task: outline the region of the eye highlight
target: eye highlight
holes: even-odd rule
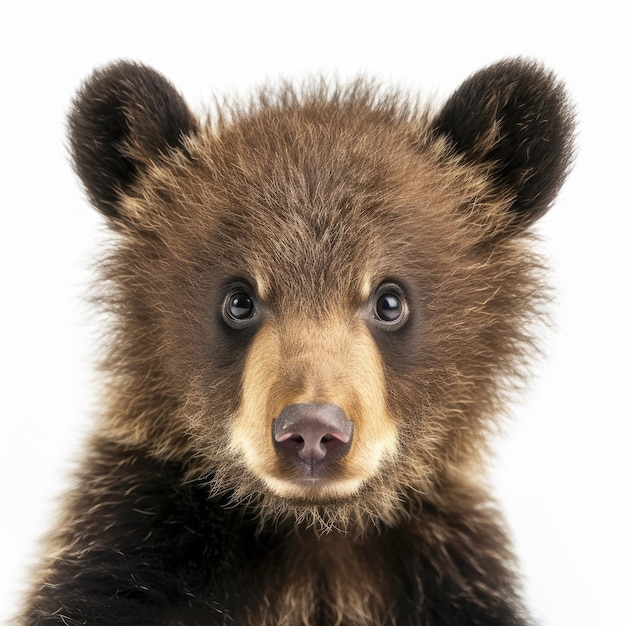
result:
[[[372,311],[373,321],[381,328],[387,330],[397,330],[402,327],[408,318],[409,310],[407,302],[402,289],[394,283],[384,283],[375,292],[372,299]]]

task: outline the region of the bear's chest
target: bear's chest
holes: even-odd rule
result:
[[[346,626],[379,626],[392,623],[393,603],[390,599],[394,594],[386,556],[380,546],[374,543],[354,543],[342,535],[337,537],[317,538],[294,536],[278,546],[274,545],[265,550],[258,562],[242,563],[239,571],[230,571],[228,587],[236,592],[220,598],[218,603],[230,622],[247,626],[331,626],[340,624]]]

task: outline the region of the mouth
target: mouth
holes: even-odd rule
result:
[[[327,464],[302,464],[296,467],[292,466],[287,470],[279,471],[273,476],[265,479],[267,485],[275,494],[288,500],[300,501],[323,506],[339,500],[343,500],[354,496],[363,483],[360,479],[347,477],[341,472]]]

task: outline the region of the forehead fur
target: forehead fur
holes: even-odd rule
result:
[[[437,258],[437,249],[450,256],[445,237],[454,239],[454,256],[468,245],[473,246],[489,235],[485,226],[500,210],[505,221],[506,198],[490,198],[488,183],[480,168],[465,165],[447,150],[445,142],[429,133],[430,114],[413,108],[397,94],[384,94],[369,83],[359,82],[344,89],[331,88],[322,83],[299,92],[287,86],[273,96],[264,91],[249,107],[233,105],[186,142],[187,157],[176,154],[147,170],[134,195],[127,199],[138,219],[170,244],[203,257],[202,250],[212,251],[206,264],[217,264],[225,274],[262,283],[270,289],[293,288],[294,283],[315,293],[331,284],[335,291],[344,285],[358,291],[364,275],[376,282],[391,274],[408,274]],[[467,208],[481,197],[480,221]]]

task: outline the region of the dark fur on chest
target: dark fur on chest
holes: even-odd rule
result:
[[[55,543],[63,546],[61,556],[52,563],[47,584],[34,595],[27,624],[96,624],[89,617],[97,611],[97,625],[154,625],[207,626],[229,624],[257,626],[295,625],[328,626],[340,623],[346,626],[509,625],[526,623],[519,614],[515,577],[500,563],[507,542],[478,491],[442,486],[441,497],[448,504],[445,511],[428,502],[404,504],[412,513],[398,528],[381,528],[361,536],[335,532],[321,536],[310,529],[281,526],[260,528],[257,519],[229,506],[228,498],[212,499],[204,481],[185,482],[182,468],[153,461],[137,451],[121,450],[115,445],[99,443],[84,484],[89,487],[72,494],[72,514],[56,535]]]

